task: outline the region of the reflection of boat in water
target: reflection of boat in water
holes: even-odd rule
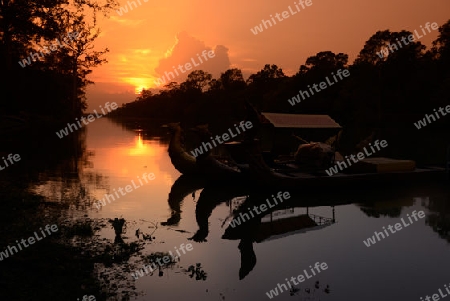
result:
[[[256,264],[256,255],[253,248],[253,242],[259,243],[292,235],[297,235],[309,231],[318,230],[328,226],[335,222],[334,207],[332,207],[332,217],[330,218],[320,216],[309,213],[308,207],[285,207],[290,203],[287,204],[279,204],[270,209],[263,215],[254,217],[234,227],[230,223],[222,236],[222,239],[233,240],[241,240],[238,247],[241,253],[241,267],[239,271],[239,278],[243,279],[251,272]],[[236,219],[240,212],[245,212],[248,208],[263,202],[264,194],[254,193],[250,193],[245,200],[233,214]],[[230,209],[235,204],[230,201]]]
[[[335,211],[332,205],[332,217],[326,217],[309,213],[309,208],[291,207],[272,211],[257,219],[258,221],[253,223],[253,241],[260,243],[264,241],[269,241],[316,230],[319,230],[335,223]],[[242,238],[242,227],[244,227],[245,221],[242,226],[232,227],[231,225],[226,229],[222,238],[232,240]]]
[[[306,213],[295,213],[295,210],[300,208],[293,207],[288,209],[280,210],[272,212],[261,219],[261,223],[259,226],[259,230],[254,240],[259,243],[263,241],[269,241],[294,235],[324,228],[331,225],[335,222],[334,211],[333,207],[333,218],[323,217],[318,215]],[[283,211],[289,211],[287,216],[281,216]],[[286,215],[286,212],[283,214]]]
[[[285,237],[289,239],[297,235],[301,235],[322,229],[335,223],[334,206],[357,203],[364,212],[371,210],[385,213],[394,214],[404,206],[410,206],[412,197],[424,194],[423,187],[416,185],[397,193],[399,189],[379,189],[370,193],[363,189],[355,190],[349,190],[336,194],[335,190],[327,189],[318,193],[305,193],[301,191],[295,191],[291,192],[291,198],[244,222],[234,228],[228,225],[221,238],[229,240],[240,240],[238,247],[241,257],[241,266],[239,270],[239,278],[243,279],[256,267],[257,258],[252,245],[256,242],[261,243]],[[225,202],[230,208],[228,218],[223,221],[222,226],[227,225],[233,217],[237,217],[242,212],[248,212],[248,208],[266,203],[268,196],[275,191],[262,191],[263,187],[252,187],[245,182],[232,177],[229,182],[199,179],[193,176],[181,176],[174,184],[169,196],[169,203],[173,215],[167,220],[166,225],[175,225],[182,217],[182,200],[194,191],[204,188],[199,197],[195,211],[195,217],[199,228],[190,239],[199,242],[205,242],[209,233],[209,219],[214,209]],[[311,208],[318,207],[330,207],[330,214],[315,215]],[[383,199],[386,204],[380,208],[379,199]],[[374,213],[368,216],[376,216]]]
[[[161,225],[166,226],[174,225],[178,225],[181,218],[181,205],[185,197],[191,194],[195,193],[195,191],[204,187],[206,180],[202,177],[181,175],[174,183],[169,194],[168,201],[171,211],[171,215],[166,222],[161,222]]]
[[[228,187],[218,186],[206,186],[201,193],[198,200],[195,212],[196,216],[196,220],[199,227],[197,231],[191,239],[197,242],[205,242],[209,233],[209,222],[208,220],[211,215],[213,210],[220,204],[228,201],[233,198],[237,196],[241,196],[249,192],[246,187],[240,187],[236,188],[237,183],[232,187],[235,189],[228,189]]]

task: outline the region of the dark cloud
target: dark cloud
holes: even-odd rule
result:
[[[194,70],[202,70],[212,74],[216,78],[220,76],[220,74],[230,68],[230,62],[228,54],[228,48],[222,45],[217,45],[214,49],[208,46],[206,46],[204,42],[199,40],[185,32],[182,32],[178,34],[176,43],[171,50],[167,51],[170,53],[168,57],[160,59],[158,65],[155,70],[160,78],[171,72],[175,75],[175,79],[166,79],[166,83],[173,81],[182,82],[186,79],[188,74]],[[180,65],[185,66],[186,62],[192,64],[192,69],[188,71],[182,68],[185,72],[181,72],[178,66]],[[211,49],[214,53],[214,57],[208,57],[205,53],[205,50],[207,54]],[[202,55],[202,53],[206,55],[207,61]],[[175,67],[178,73],[178,75],[174,70]],[[199,66],[195,66],[196,63]]]

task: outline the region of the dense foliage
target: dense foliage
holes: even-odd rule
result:
[[[80,115],[86,107],[85,96],[86,86],[91,82],[85,77],[91,72],[91,68],[106,62],[103,56],[109,49],[96,51],[93,44],[100,32],[97,26],[97,15],[101,13],[105,14],[116,5],[115,0],[94,1],[89,0],[0,0],[0,59],[1,87],[2,95],[0,103],[0,114],[16,114],[24,112],[61,118]],[[76,33],[76,38],[63,40],[70,34]],[[59,45],[52,49],[50,45]]]

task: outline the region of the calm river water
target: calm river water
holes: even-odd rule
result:
[[[97,267],[98,276],[108,274],[111,280],[116,280],[120,290],[120,283],[134,283],[138,295],[136,300],[270,300],[266,293],[290,279],[306,272],[311,275],[309,265],[325,262],[328,268],[303,282],[292,293],[285,291],[272,299],[280,300],[340,300],[345,301],[416,300],[436,293],[450,283],[450,241],[449,237],[450,195],[445,187],[412,185],[404,190],[377,195],[360,193],[354,195],[349,187],[348,195],[329,195],[325,200],[318,194],[301,200],[301,196],[292,196],[298,200],[291,208],[277,210],[264,218],[252,238],[235,233],[227,238],[222,237],[232,218],[232,213],[245,198],[245,193],[229,194],[227,183],[217,183],[217,187],[203,193],[204,200],[199,199],[203,189],[199,182],[182,179],[172,188],[180,173],[173,167],[167,152],[169,135],[163,130],[146,131],[140,130],[133,131],[106,119],[100,119],[88,125],[79,161],[64,163],[73,171],[71,177],[62,177],[54,170],[46,170],[33,185],[33,189],[47,198],[49,202],[67,202],[69,208],[67,218],[88,218],[106,221],[115,218],[124,218],[126,222],[125,232],[122,237],[125,242],[144,241],[141,234],[155,238],[145,241],[145,248],[130,258],[128,266]],[[193,248],[181,256],[176,264],[162,271],[134,280],[130,274],[143,265],[138,258],[157,252],[169,252],[189,243]],[[401,222],[401,218],[410,225],[369,247],[362,242],[389,225]],[[102,198],[105,193],[112,193],[131,184],[133,180],[139,187],[133,188],[102,208],[96,209],[93,202]],[[114,230],[106,223],[96,234],[100,240],[114,241]],[[424,210],[426,217],[411,223],[405,217],[415,211]],[[323,225],[310,228],[303,228],[306,213]],[[139,185],[138,180],[146,173],[154,173],[155,179]],[[201,278],[188,271],[189,266],[200,264]],[[318,205],[307,208],[300,205],[304,202]],[[188,239],[197,234],[197,241]],[[328,222],[334,215],[335,223]]]

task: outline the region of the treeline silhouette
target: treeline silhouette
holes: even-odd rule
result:
[[[221,74],[220,78],[214,79],[209,73],[199,70],[191,72],[186,80],[180,84],[175,82],[169,83],[157,94],[145,89],[134,102],[127,103],[112,113],[113,117],[130,118],[159,118],[182,122],[187,125],[209,123],[213,129],[225,129],[246,117],[244,102],[249,101],[259,111],[306,114],[328,114],[346,129],[341,137],[343,152],[351,152],[356,143],[370,135],[374,138],[390,139],[388,154],[406,157],[423,158],[423,154],[411,148],[430,149],[439,143],[439,163],[444,160],[450,122],[450,117],[443,117],[419,130],[413,124],[435,110],[450,105],[450,20],[439,28],[439,34],[429,50],[419,41],[415,41],[401,47],[398,43],[402,37],[406,38],[413,33],[407,31],[393,32],[386,30],[377,32],[368,39],[353,64],[349,66],[347,54],[324,51],[308,58],[295,75],[287,77],[281,68],[275,65],[265,65],[263,69],[245,80],[240,69],[230,69]],[[292,106],[287,100],[297,95],[299,90],[308,91],[308,85],[318,84],[328,78],[333,82],[332,75],[339,69],[349,69],[350,76]],[[392,51],[386,56],[376,54],[394,43],[398,50],[391,46]],[[434,154],[427,157],[437,159]]]
[[[104,0],[100,6],[97,1],[89,0],[78,1],[74,0],[25,0],[5,0],[0,2],[0,62],[1,88],[0,115],[12,115],[30,119],[30,115],[39,116],[41,120],[66,120],[70,117],[79,116],[86,109],[86,100],[85,96],[86,86],[91,83],[86,76],[92,72],[92,68],[107,61],[102,57],[109,49],[95,50],[93,44],[100,32],[97,26],[97,14],[106,14],[118,5],[115,0]],[[76,38],[63,40],[71,33],[77,33]]]

